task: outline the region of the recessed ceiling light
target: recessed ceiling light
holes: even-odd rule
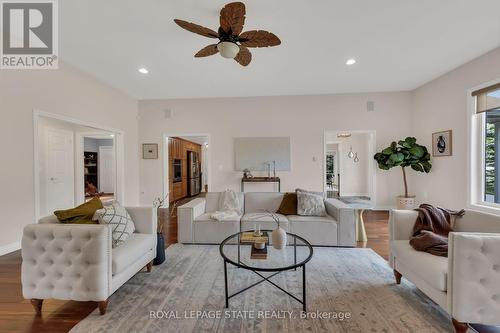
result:
[[[138,71],[143,74],[147,74],[150,72],[145,68],[139,68]]]
[[[356,60],[354,59],[349,59],[346,61],[346,65],[350,66],[355,64],[356,62]]]

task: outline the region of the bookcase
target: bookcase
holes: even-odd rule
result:
[[[85,185],[87,182],[91,183],[98,188],[99,188],[98,179],[98,153],[96,152],[84,152],[84,171]]]

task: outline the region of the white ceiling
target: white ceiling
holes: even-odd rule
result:
[[[280,37],[282,44],[274,48],[252,49],[253,62],[246,68],[218,55],[205,58],[193,58],[196,52],[215,40],[190,33],[175,25],[173,18],[179,18],[217,29],[220,8],[230,0],[172,0],[86,0],[82,1],[60,1],[60,55],[63,60],[140,99],[256,96],[411,90],[472,59],[500,46],[500,0],[494,0],[299,0],[246,1],[247,13],[245,30],[262,29],[271,31]],[[349,58],[355,58],[359,62],[348,68],[344,62]],[[137,72],[138,67],[147,67],[150,72],[147,76]]]

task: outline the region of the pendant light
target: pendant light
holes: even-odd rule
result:
[[[358,155],[356,151],[354,159],[355,164],[356,163],[360,162],[359,161]]]
[[[352,146],[350,146],[350,150],[348,154],[349,159],[350,158],[353,158],[355,155],[352,149]]]

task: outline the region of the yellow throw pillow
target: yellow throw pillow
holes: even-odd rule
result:
[[[297,215],[297,208],[298,204],[297,195],[294,191],[293,193],[285,193],[277,213],[285,215]]]
[[[58,219],[61,223],[76,224],[98,224],[98,221],[93,221],[92,219],[96,211],[103,208],[102,202],[98,197],[94,197],[94,198],[87,202],[74,208],[66,210],[59,210],[54,212],[54,214]]]

